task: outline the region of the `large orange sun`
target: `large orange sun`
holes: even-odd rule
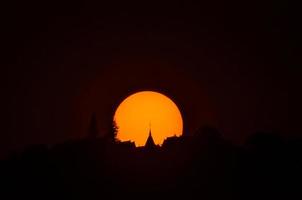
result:
[[[183,126],[183,122],[181,114],[178,108],[174,102],[169,98],[161,93],[150,91],[142,91],[129,96],[119,105],[114,115],[114,119],[118,128],[117,137],[120,141],[131,141],[135,142],[136,146],[144,146],[148,137],[150,129],[151,127],[152,136],[154,140],[155,144],[161,145],[166,138],[172,136],[179,136],[182,134]]]

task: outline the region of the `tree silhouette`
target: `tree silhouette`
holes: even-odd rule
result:
[[[115,141],[117,140],[116,135],[117,137],[118,127],[115,120],[114,119],[111,123],[111,125],[109,129],[108,136],[107,134],[109,140]]]
[[[97,137],[98,133],[97,122],[96,117],[96,113],[92,113],[92,114],[89,127],[89,132],[88,136],[92,138],[93,138]]]

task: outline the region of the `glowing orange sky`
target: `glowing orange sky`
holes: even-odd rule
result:
[[[174,135],[179,136],[182,134],[183,128],[183,122],[181,114],[178,108],[174,102],[166,96],[157,92],[149,91],[142,91],[129,96],[119,105],[115,113],[114,118],[118,128],[117,138],[121,141],[134,141],[137,146],[144,146],[147,139],[149,133],[150,125],[151,123],[152,136],[154,140],[155,144],[161,145],[166,138]]]

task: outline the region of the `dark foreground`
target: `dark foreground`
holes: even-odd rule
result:
[[[273,199],[277,198],[286,199],[297,199],[302,187],[301,181],[302,159],[302,142],[298,139],[282,139],[270,134],[257,134],[250,138],[244,146],[233,145],[217,135],[211,134],[202,134],[192,137],[171,138],[165,142],[161,148],[135,148],[129,143],[114,143],[104,139],[88,139],[77,141],[72,141],[57,145],[50,148],[42,145],[32,146],[20,154],[16,154],[1,162],[1,187],[3,199],[21,197],[35,197],[41,199],[58,199],[62,198],[69,199]]]

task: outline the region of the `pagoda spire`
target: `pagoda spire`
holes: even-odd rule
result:
[[[145,147],[148,148],[155,148],[156,146],[153,139],[151,129],[151,125],[150,123],[149,134],[149,135],[145,144]]]

